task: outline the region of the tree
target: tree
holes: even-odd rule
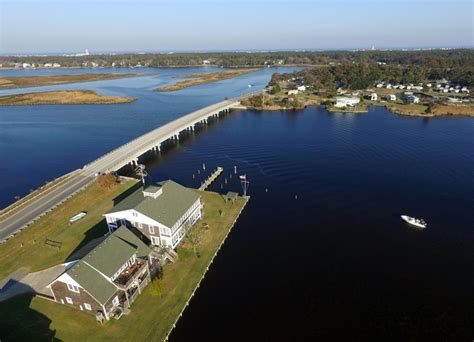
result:
[[[275,94],[280,92],[281,90],[281,88],[279,84],[277,83],[273,85],[270,91],[270,94],[274,95]]]

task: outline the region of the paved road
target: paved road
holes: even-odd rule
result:
[[[25,227],[42,214],[58,205],[77,192],[92,182],[98,172],[105,172],[116,171],[173,136],[179,135],[179,132],[192,127],[197,123],[202,121],[213,115],[237,105],[242,98],[250,96],[250,94],[241,97],[223,101],[196,111],[186,115],[147,133],[114,150],[85,166],[81,170],[77,170],[77,175],[75,175],[53,190],[40,198],[33,200],[22,208],[7,218],[0,222],[0,241],[7,239],[13,234]]]

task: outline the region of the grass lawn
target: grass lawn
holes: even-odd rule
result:
[[[13,340],[17,340],[32,333],[29,331],[37,331],[36,337],[51,340],[51,335],[62,340],[100,341],[105,340],[138,341],[159,341],[165,338],[206,270],[216,252],[232,226],[247,201],[239,196],[234,204],[226,203],[221,195],[209,192],[201,192],[204,206],[203,217],[192,229],[199,229],[201,240],[199,247],[200,258],[195,255],[189,242],[185,241],[178,249],[179,259],[176,263],[166,265],[164,269],[164,275],[162,279],[153,281],[137,299],[132,306],[130,315],[122,317],[119,321],[112,320],[102,326],[96,322],[93,316],[50,301],[34,297],[20,296],[3,303],[0,307],[0,323],[9,330],[1,329],[10,333],[7,337]]]
[[[32,271],[36,271],[50,267],[65,261],[74,250],[94,238],[104,235],[108,228],[102,215],[113,206],[113,199],[137,183],[133,181],[127,181],[120,184],[115,185],[108,189],[101,188],[97,183],[93,184],[13,237],[6,242],[0,245],[0,281],[14,271],[21,267],[25,267]],[[69,226],[69,219],[81,211],[87,211],[87,216]],[[46,239],[54,240],[63,243],[60,249],[44,244]]]

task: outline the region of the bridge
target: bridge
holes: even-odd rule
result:
[[[36,220],[85,188],[94,181],[97,174],[117,171],[127,165],[137,165],[140,157],[150,151],[161,151],[162,144],[166,141],[179,138],[183,131],[194,131],[196,124],[206,124],[209,119],[229,112],[231,108],[238,107],[243,99],[256,94],[252,93],[243,96],[227,100],[211,105],[188,114],[155,129],[115,149],[86,165],[81,169],[71,172],[66,179],[43,195],[24,200],[22,204],[18,204],[15,210],[9,210],[13,205],[3,210],[0,216],[0,242],[4,242]]]

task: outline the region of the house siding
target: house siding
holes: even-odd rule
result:
[[[102,306],[87,292],[83,288],[79,288],[79,293],[74,292],[69,290],[67,284],[61,281],[57,281],[51,284],[51,289],[57,302],[61,303],[61,300],[63,300],[64,304],[79,310],[82,304],[83,311],[95,315],[97,311],[102,311]],[[86,310],[84,306],[84,302],[91,305],[91,310]],[[72,298],[73,304],[67,303],[66,298],[67,297]]]

